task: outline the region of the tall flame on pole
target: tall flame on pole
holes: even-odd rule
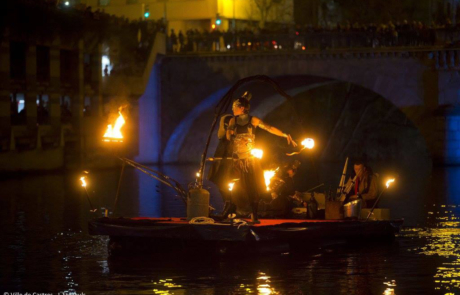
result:
[[[382,190],[382,191],[377,199],[374,203],[374,204],[367,217],[366,220],[367,221],[372,214],[380,199],[384,192],[384,190]],[[395,182],[395,178],[391,178],[386,181],[386,188],[388,189],[391,183]]]
[[[269,191],[270,190],[269,185],[270,187],[271,180],[275,175],[279,168],[278,166],[278,168],[270,170],[264,170],[264,175],[265,183],[267,191]]]
[[[386,183],[386,187],[389,188],[390,184],[394,182],[396,180],[393,178],[391,179],[389,179]]]
[[[125,120],[121,112],[122,108],[121,106],[119,109],[119,115],[115,122],[113,126],[110,123],[107,127],[107,129],[103,137],[104,138],[103,140],[107,142],[112,142],[110,141],[119,142],[123,142],[123,136],[121,132],[121,129],[125,123]]]
[[[83,175],[80,179],[81,183],[81,186],[86,188],[87,185],[86,180],[86,179]]]
[[[87,185],[86,178],[87,177],[84,176],[80,177],[81,185],[84,188],[86,197],[87,197],[88,202],[90,206],[90,212],[94,213],[98,209],[94,209],[94,208],[91,201],[87,190]]]

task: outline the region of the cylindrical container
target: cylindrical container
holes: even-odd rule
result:
[[[344,210],[344,217],[347,218],[359,218],[360,216],[361,209],[362,205],[362,201],[361,199],[357,199],[348,203],[343,206]]]
[[[195,217],[209,217],[209,205],[210,195],[209,191],[203,189],[195,188],[189,190],[187,198],[187,220],[190,220]]]

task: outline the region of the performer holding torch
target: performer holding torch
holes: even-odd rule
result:
[[[237,184],[242,192],[246,192],[246,201],[249,202],[252,210],[251,217],[252,222],[258,223],[258,218],[257,213],[259,198],[259,192],[264,191],[264,180],[262,170],[258,161],[251,152],[255,146],[255,129],[258,127],[280,137],[285,137],[288,143],[295,147],[297,145],[290,135],[285,133],[274,127],[267,124],[260,119],[249,115],[250,104],[249,101],[251,96],[247,91],[243,96],[237,99],[233,102],[232,109],[234,117],[230,120],[226,135],[228,140],[233,141],[233,166],[234,178],[239,180]],[[238,207],[242,200],[234,200],[234,202]]]

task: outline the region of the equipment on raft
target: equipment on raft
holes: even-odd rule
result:
[[[209,206],[210,194],[207,190],[200,188],[193,188],[189,190],[187,198],[187,220],[190,220],[196,217],[205,217],[209,216]]]

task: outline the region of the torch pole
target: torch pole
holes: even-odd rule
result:
[[[368,220],[372,214],[375,208],[384,192],[384,190],[382,190],[382,191],[377,199],[374,203],[374,204],[369,213],[366,219],[367,222]]]
[[[123,162],[120,174],[117,190],[115,199],[113,209],[113,213],[115,217],[117,207],[118,199],[121,185],[124,169],[126,164],[127,163],[123,161]]]
[[[95,209],[94,208],[90,200],[90,199],[86,186],[84,188],[86,196],[90,206],[91,210],[89,211],[94,212],[97,210]]]

